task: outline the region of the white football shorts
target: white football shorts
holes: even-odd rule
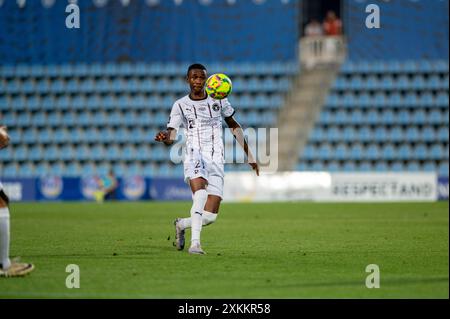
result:
[[[193,157],[186,157],[184,164],[184,178],[185,182],[189,184],[189,180],[201,177],[207,180],[208,184],[206,190],[210,195],[216,195],[223,199],[224,174],[224,170],[223,157],[219,155],[212,157],[209,155],[201,155]]]

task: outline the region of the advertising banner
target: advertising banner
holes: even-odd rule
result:
[[[224,201],[256,201],[260,202],[301,200],[320,201],[346,201],[350,202],[397,201],[435,201],[437,197],[437,176],[433,173],[338,173],[316,172],[288,172],[257,176],[253,172],[237,173],[226,173],[224,191]]]
[[[438,200],[448,200],[449,198],[449,180],[448,176],[439,176],[438,179],[437,191],[438,193]]]

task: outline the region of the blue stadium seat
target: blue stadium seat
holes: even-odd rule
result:
[[[322,144],[318,149],[316,154],[316,158],[319,159],[323,160],[327,160],[331,159],[332,148],[331,147],[329,144]]]
[[[60,159],[60,154],[59,149],[56,145],[52,144],[48,146],[47,146],[44,151],[43,154],[43,159],[46,161],[55,161],[59,159]]]
[[[424,79],[422,75],[416,74],[418,75],[414,75],[410,83],[411,87],[412,88],[416,90],[423,90],[426,86],[425,80]]]
[[[420,134],[419,130],[417,126],[408,126],[404,134],[404,139],[409,142],[413,142],[419,140],[420,138]]]
[[[364,121],[365,122],[362,122],[370,125],[377,125],[380,121],[378,112],[374,110],[370,110],[365,114]],[[357,124],[361,124],[361,122],[358,123],[354,123]]]
[[[396,152],[395,147],[391,144],[386,144],[382,147],[381,154],[381,158],[387,160],[392,160],[396,158]]]
[[[406,163],[407,169],[406,167],[407,171],[412,172],[419,172],[421,170],[419,162],[415,161],[410,161]]]
[[[437,171],[437,167],[435,162],[433,161],[427,161],[422,165],[421,170],[422,170],[426,172],[435,172]]]
[[[352,160],[358,160],[358,161],[364,158],[364,149],[362,145],[360,144],[353,144],[350,149],[349,153],[348,158]]]
[[[413,156],[415,159],[422,160],[426,159],[428,156],[428,150],[425,144],[419,144],[415,146],[413,150]]]
[[[396,117],[393,111],[389,109],[387,109],[381,113],[380,120],[380,122],[386,125],[392,125],[396,123]]]
[[[427,142],[431,142],[435,140],[436,138],[435,130],[430,126],[424,126],[421,131],[420,138],[421,140]]]
[[[18,167],[17,176],[24,177],[29,177],[34,176],[34,165],[31,163],[26,163],[19,166]]]
[[[41,145],[35,145],[31,147],[28,152],[29,156],[29,159],[32,161],[39,161],[43,159],[44,159],[44,154],[43,149]]]
[[[333,172],[338,172],[342,169],[341,168],[338,162],[336,161],[332,161],[324,168],[328,171]]]
[[[363,112],[360,110],[357,109],[352,112],[351,111],[350,118],[350,123],[354,125],[357,125],[363,122],[364,120]],[[349,121],[347,120],[346,120],[342,123],[346,123]]]
[[[365,150],[364,154],[365,158],[369,159],[370,160],[375,160],[379,159],[380,155],[380,150],[377,144],[370,144]]]
[[[50,166],[49,174],[55,176],[65,176],[65,166],[63,163],[59,162],[55,163]]]
[[[374,170],[374,169],[370,161],[362,161],[357,168],[358,171],[363,172],[370,172]]]
[[[448,161],[443,161],[439,164],[438,169],[438,173],[441,175],[449,177],[449,161],[447,160]]]
[[[14,156],[13,158],[14,160],[19,162],[24,161],[28,159],[28,149],[24,144],[23,146],[19,146],[15,149],[14,150]]]
[[[342,169],[345,172],[353,172],[357,170],[357,165],[352,161],[347,161],[343,164]]]
[[[343,160],[349,157],[348,156],[349,151],[347,145],[343,143],[340,143],[335,147],[333,152],[334,154],[333,158],[337,160]],[[339,168],[339,166],[336,167]],[[351,153],[350,156],[351,158]]]
[[[395,161],[391,164],[390,169],[390,171],[397,172],[404,172],[406,169],[402,162],[400,161]]]
[[[352,126],[346,126],[343,130],[340,135],[340,140],[341,138],[344,142],[348,142],[349,143],[359,139],[357,138],[361,138],[361,134],[356,132],[354,127]]]
[[[122,153],[120,149],[117,145],[112,145],[114,146],[108,146],[105,151],[104,156],[104,158],[110,161],[116,161],[122,159],[124,159],[125,156]]]
[[[398,112],[396,118],[397,123],[401,125],[409,125],[411,122],[411,116],[409,111],[405,110],[402,110]]]
[[[341,139],[341,131],[338,127],[334,126],[332,126],[326,131],[325,135],[325,139],[329,141],[337,141]]]
[[[48,163],[46,162],[41,162],[35,165],[34,172],[35,176],[41,177],[48,176],[50,173],[50,167]]]
[[[410,159],[412,155],[411,146],[408,144],[404,144],[400,145],[397,151],[397,158],[401,160],[408,160]]]
[[[121,150],[120,154],[120,158],[123,160],[128,161],[132,161],[135,159],[136,155],[136,148],[132,145],[127,145]]]
[[[124,143],[129,143],[129,142],[134,140],[135,138],[135,136],[131,133],[129,129],[125,127],[119,127],[118,129],[110,133],[111,141],[109,142]]]
[[[444,148],[441,144],[435,144],[430,147],[429,152],[427,157],[431,159],[438,160],[446,157],[446,152]]]
[[[312,160],[316,158],[316,155],[317,151],[315,147],[313,145],[309,144],[304,148],[303,153],[303,155],[301,155],[301,159],[308,160]]]
[[[378,172],[385,172],[389,170],[388,164],[384,161],[377,161],[374,166],[375,171]]]
[[[432,111],[427,114],[429,115],[424,115],[425,117],[423,121],[425,123],[435,125],[443,124],[445,120],[444,121],[442,113],[439,110],[435,109],[432,110]]]
[[[96,144],[90,148],[90,159],[97,161],[103,160],[103,159],[109,155],[106,151],[104,146],[101,144]]]
[[[407,107],[415,108],[416,107],[419,105],[419,100],[417,95],[413,92],[410,92],[406,94],[403,101],[404,102],[404,106]]]
[[[437,133],[436,135],[436,139],[441,142],[445,142],[446,140],[448,143],[449,137],[449,130],[448,126],[443,126],[439,128]]]
[[[96,165],[95,164],[91,162],[88,162],[81,165],[81,176],[95,176],[97,173]]]
[[[124,163],[120,162],[117,163],[113,165],[113,170],[116,175],[117,176],[121,177],[126,175],[127,173],[127,167]]]
[[[389,131],[388,135],[388,139],[392,142],[400,142],[404,141],[404,133],[401,127],[397,126],[395,126]]]
[[[377,126],[374,131],[373,134],[373,140],[379,142],[384,142],[388,140],[388,134],[387,129],[383,126]]]
[[[426,123],[427,119],[427,116],[424,110],[420,109],[419,109],[414,112],[413,113],[411,119],[411,123],[416,124],[421,124]]]
[[[96,174],[98,174],[100,176],[105,176],[109,173],[110,167],[109,163],[107,162],[102,162],[96,165]]]

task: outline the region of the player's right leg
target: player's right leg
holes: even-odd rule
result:
[[[189,253],[194,254],[205,254],[201,247],[200,240],[200,235],[202,227],[202,218],[203,212],[206,202],[208,198],[208,194],[206,190],[207,182],[205,178],[201,177],[197,177],[190,180],[190,186],[192,191],[193,197],[193,204],[190,212],[191,214],[191,245],[189,249]]]
[[[34,268],[33,264],[24,263],[20,263],[16,261],[11,261],[9,258],[10,236],[10,215],[8,206],[9,202],[9,198],[4,192],[0,183],[0,277],[8,277],[23,276],[31,272]]]

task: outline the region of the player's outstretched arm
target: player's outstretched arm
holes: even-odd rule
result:
[[[256,173],[258,177],[259,175],[259,166],[250,149],[244,135],[242,128],[239,123],[235,120],[233,116],[225,117],[225,121],[229,127],[233,135],[239,144],[243,149],[248,159],[249,164]]]
[[[174,138],[172,137],[176,136],[176,130],[172,128],[167,128],[169,129],[161,131],[155,135],[155,141],[159,142],[163,142],[165,145],[169,145],[173,144],[174,140]]]

